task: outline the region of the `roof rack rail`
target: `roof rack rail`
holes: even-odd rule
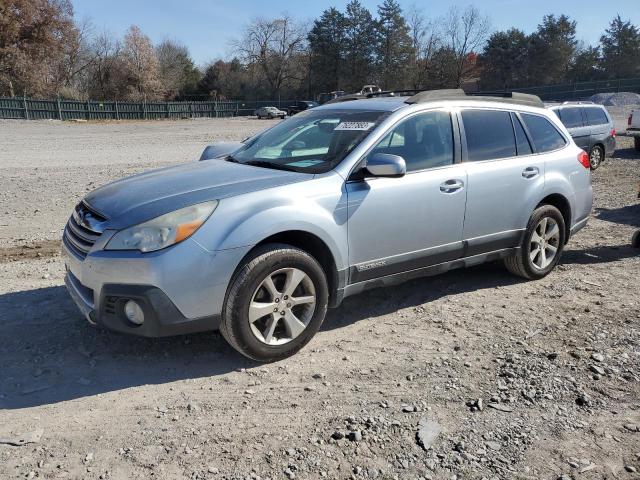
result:
[[[345,95],[335,98],[329,101],[325,102],[325,104],[338,103],[355,100],[360,100],[381,97],[407,96],[415,94],[424,90],[420,89],[410,89],[406,90],[388,90],[377,92],[372,92],[365,94],[358,93]]]
[[[493,100],[501,101],[509,103],[513,103],[537,107],[544,108],[544,103],[539,96],[535,95],[518,92],[509,92],[485,94],[479,92],[469,94],[479,98],[489,98]]]
[[[439,89],[431,90],[411,89],[409,90],[391,90],[369,93],[365,95],[359,94],[350,94],[335,98],[325,103],[328,104],[367,99],[384,96],[407,96],[412,93],[413,95],[406,99],[404,103],[411,104],[450,100],[458,100],[463,99],[480,101],[485,100],[544,108],[545,106],[539,96],[517,92],[491,93],[492,94],[476,93],[466,93],[461,89]]]
[[[459,99],[466,96],[464,90],[460,89],[436,89],[434,90],[424,90],[420,91],[406,100],[405,103],[411,104],[418,103],[422,103],[441,100]]]
[[[366,94],[366,98],[371,98],[381,96],[407,96],[410,94],[414,95],[425,90],[421,89],[407,89],[405,90],[389,90],[377,92],[373,92]]]
[[[494,93],[489,94],[477,93],[466,94],[462,89],[440,89],[438,90],[431,90],[423,91],[407,99],[406,103],[412,104],[445,100],[458,100],[462,98],[469,100],[485,100],[496,101],[506,103],[511,103],[544,108],[544,104],[539,96],[516,92]]]

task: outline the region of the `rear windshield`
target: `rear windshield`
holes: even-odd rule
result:
[[[241,149],[233,154],[228,160],[250,165],[309,173],[323,173],[335,168],[389,113],[384,111],[333,110],[312,110],[304,111],[268,130],[248,140]]]

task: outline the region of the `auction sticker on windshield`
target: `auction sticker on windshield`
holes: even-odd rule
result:
[[[342,122],[333,130],[346,130],[365,131],[371,129],[376,123],[370,122]]]

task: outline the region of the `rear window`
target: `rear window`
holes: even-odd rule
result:
[[[587,124],[591,126],[598,125],[603,125],[609,123],[609,121],[603,109],[595,107],[585,108],[584,110],[586,114]]]
[[[514,133],[509,111],[479,110],[463,110],[462,115],[467,144],[468,161],[477,161],[513,157],[517,155]]]
[[[531,136],[536,149],[538,153],[546,152],[558,149],[566,145],[566,141],[553,124],[543,116],[523,113],[521,115]]]
[[[581,110],[580,108],[571,108],[564,108],[559,110],[560,114],[560,118],[565,127],[570,128],[583,127],[583,120]]]

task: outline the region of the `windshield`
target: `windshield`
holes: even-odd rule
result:
[[[323,173],[332,169],[344,159],[380,122],[389,113],[381,111],[326,110],[319,111],[305,111],[250,139],[228,160],[251,165],[310,173]]]

